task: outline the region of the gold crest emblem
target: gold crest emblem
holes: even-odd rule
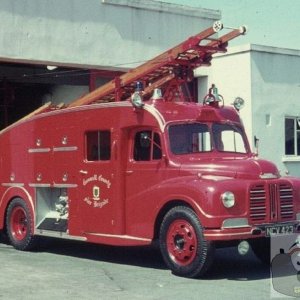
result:
[[[93,186],[93,200],[100,200],[100,190],[99,186]]]

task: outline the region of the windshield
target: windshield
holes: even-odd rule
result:
[[[211,137],[208,126],[205,124],[195,123],[193,124],[183,124],[173,125],[169,127],[169,131],[170,145],[172,153],[177,154],[185,154],[201,152],[207,152],[212,150]]]
[[[170,149],[173,154],[185,154],[209,152],[215,149],[219,151],[226,152],[247,153],[247,148],[243,138],[242,129],[236,126],[225,124],[213,124],[211,128],[206,124],[196,123],[189,124],[181,124],[171,125],[169,128],[169,133]]]

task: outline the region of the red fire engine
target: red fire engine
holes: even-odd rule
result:
[[[148,245],[158,240],[164,260],[173,273],[181,276],[194,277],[204,274],[212,260],[215,246],[238,244],[241,252],[246,251],[249,241],[258,257],[265,261],[268,256],[267,242],[271,235],[298,232],[300,215],[300,180],[288,177],[281,177],[275,165],[259,158],[251,152],[238,111],[242,99],[235,101],[236,109],[225,105],[214,85],[201,104],[189,100],[186,84],[193,79],[193,69],[210,63],[213,54],[226,51],[228,41],[245,33],[245,28],[233,29],[218,38],[214,34],[224,28],[221,22],[215,22],[213,26],[191,38],[68,105],[55,106],[47,104],[2,131],[0,135],[0,229],[6,231],[9,241],[17,250],[31,250],[39,236],[46,236],[104,244],[129,246]]]

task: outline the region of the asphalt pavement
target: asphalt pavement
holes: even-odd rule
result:
[[[235,248],[221,249],[217,250],[215,259],[212,267],[203,279],[188,279],[175,276],[166,268],[159,251],[156,247],[116,247],[102,246],[78,242],[52,239],[42,242],[38,251],[30,252],[17,251],[9,245],[3,238],[0,242],[0,299],[21,299],[25,300],[70,299],[132,300],[141,299],[145,300],[188,299],[268,299],[272,296],[271,289],[270,270],[256,259],[252,252],[242,257],[238,255]]]

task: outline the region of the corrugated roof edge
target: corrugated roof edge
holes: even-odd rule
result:
[[[102,0],[102,4],[109,4],[114,5],[125,6],[134,8],[141,9],[156,11],[189,16],[198,17],[215,20],[217,19],[221,19],[221,11],[217,10],[202,8],[188,6],[170,3],[162,1],[147,0]]]

